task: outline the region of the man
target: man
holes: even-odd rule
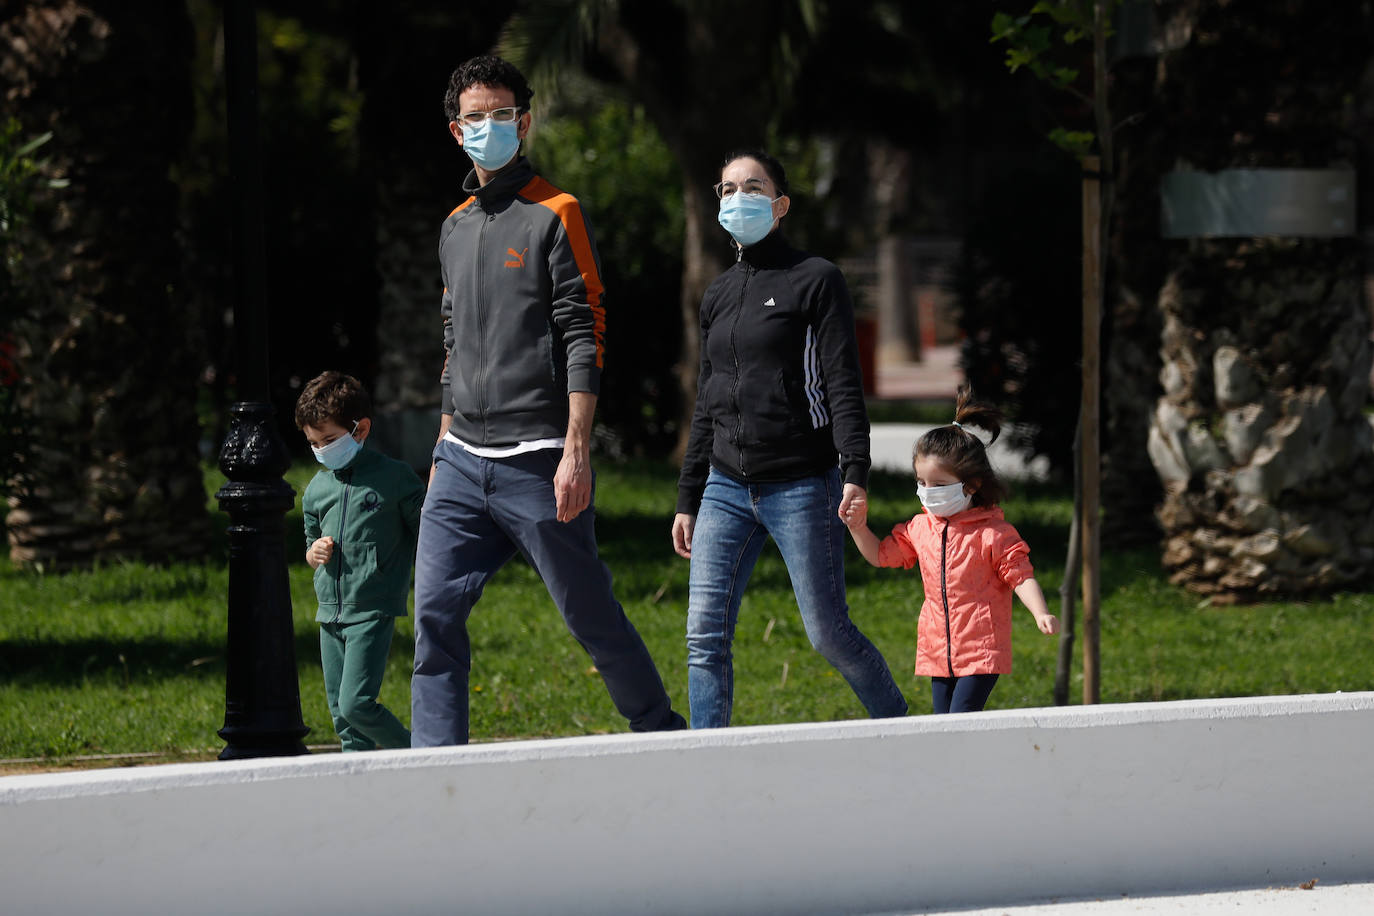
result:
[[[518,150],[530,128],[530,88],[514,65],[485,55],[463,63],[451,76],[445,100],[450,132],[474,164],[462,187],[471,196],[448,216],[441,230],[439,250],[444,287],[442,306],[445,352],[441,421],[419,535],[415,589],[416,650],[412,686],[412,746],[464,744],[468,738],[469,614],[491,576],[519,550],[539,573],[574,638],[588,651],[617,708],[636,732],[686,727],[683,718],[672,710],[660,676],[642,640],[612,593],[610,573],[599,558],[595,541],[590,436],[602,365],[604,314],[598,256],[589,226],[576,199],[544,181]]]

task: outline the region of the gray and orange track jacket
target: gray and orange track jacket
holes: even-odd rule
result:
[[[590,227],[577,200],[541,178],[523,156],[481,188],[473,171],[462,185],[471,196],[449,214],[440,232],[439,252],[444,288],[441,307],[446,358],[442,374],[442,413],[452,415],[450,433],[469,444],[492,448],[567,434],[569,391],[599,392],[605,329],[599,259]]]

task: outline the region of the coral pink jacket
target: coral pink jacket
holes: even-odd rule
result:
[[[1034,575],[1027,545],[997,506],[968,509],[946,519],[925,512],[898,526],[879,544],[879,566],[909,568],[919,563],[925,594],[919,617],[915,673],[920,676],[946,677],[979,674],[1006,674],[1012,671],[1011,622],[1013,589]]]

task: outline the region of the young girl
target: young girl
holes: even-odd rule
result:
[[[855,503],[843,518],[864,558],[873,566],[910,568],[918,562],[926,592],[918,623],[916,675],[931,677],[934,713],[981,711],[1000,674],[1011,672],[1012,592],[1018,596],[1034,616],[1040,631],[1048,635],[1058,632],[1058,619],[1049,613],[1042,591],[1033,576],[1028,547],[997,505],[1007,491],[991,467],[982,441],[966,427],[977,426],[991,433],[994,442],[1001,430],[1001,414],[994,407],[973,402],[967,386],[959,391],[954,424],[927,431],[916,443],[913,460],[918,495],[925,512],[896,527],[881,543],[868,526],[866,501]]]

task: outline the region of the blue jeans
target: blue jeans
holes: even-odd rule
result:
[[[546,449],[500,459],[480,458],[443,439],[434,449],[435,470],[422,511],[415,574],[415,657],[412,684],[412,747],[467,744],[469,722],[468,681],[471,664],[467,620],[488,581],[518,550],[541,577],[572,635],[590,655],[615,705],[636,732],[685,727],[682,717],[673,711],[661,677],[642,640],[612,592],[611,574],[597,553],[592,505],[568,523],[557,521],[553,479],[562,454],[560,449]]]
[[[843,489],[838,469],[800,480],[776,483],[742,484],[711,469],[693,531],[687,630],[690,718],[692,728],[723,727],[729,725],[733,699],[732,643],[743,592],[767,537],[773,536],[787,568],[809,641],[846,680],[872,718],[904,716],[908,707],[881,654],[850,620],[845,598],[844,561],[846,530],[837,513]]]

